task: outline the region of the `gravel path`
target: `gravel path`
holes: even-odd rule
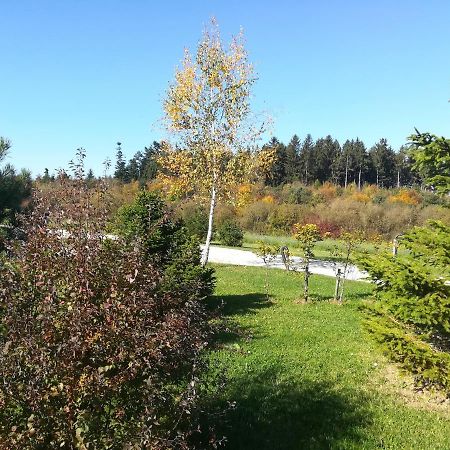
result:
[[[215,246],[211,246],[209,254],[209,262],[235,265],[252,266],[265,266],[261,258],[251,251]],[[335,277],[338,267],[343,271],[343,264],[330,261],[318,260],[312,260],[310,266],[310,270],[313,274],[317,274]],[[368,277],[368,274],[360,270],[356,266],[350,265],[348,269],[347,280],[362,280]],[[270,268],[286,269],[279,254],[276,259],[270,264]],[[290,257],[294,265],[301,265],[301,258],[298,257]]]

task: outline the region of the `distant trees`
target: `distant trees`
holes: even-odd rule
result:
[[[314,143],[311,135],[308,134],[302,143],[299,154],[299,178],[303,183],[307,184],[313,180],[311,173],[314,162],[313,157]]]
[[[274,156],[272,167],[270,171],[267,175],[265,183],[270,186],[277,186],[285,182],[286,178],[286,149],[285,145],[280,142],[276,137],[272,137],[270,141],[265,145],[264,144],[263,149],[272,151]]]
[[[117,143],[116,160],[114,178],[124,183],[127,183],[131,181],[138,181],[141,183],[145,183],[155,178],[158,171],[157,159],[161,152],[162,144],[156,141],[154,141],[150,146],[143,148],[145,150],[136,152],[132,158],[127,163],[122,150],[120,141]]]
[[[359,189],[361,188],[361,184],[367,174],[367,170],[369,165],[367,152],[364,143],[358,139],[347,140],[342,147],[342,149],[333,162],[333,166],[336,182],[346,187],[351,181],[358,185]]]
[[[6,220],[11,222],[15,221],[16,213],[22,209],[24,205],[24,201],[31,195],[31,176],[30,172],[24,169],[18,173],[13,166],[9,164],[5,164],[2,168],[0,165],[0,222]],[[11,143],[7,138],[0,137],[0,164],[6,157],[11,147]]]
[[[316,141],[314,148],[314,164],[312,168],[313,170],[312,174],[315,180],[322,182],[336,180],[336,173],[333,169],[333,162],[339,157],[341,149],[339,142],[329,135],[324,138],[321,138]]]
[[[330,182],[345,187],[354,182],[360,191],[365,183],[375,184],[382,188],[403,187],[421,183],[430,169],[419,168],[419,163],[415,164],[414,154],[424,154],[424,142],[412,141],[395,152],[386,139],[382,138],[378,142],[368,149],[360,138],[348,139],[342,145],[330,135],[314,140],[308,133],[302,141],[298,135],[294,133],[287,146],[276,137],[272,137],[259,151],[261,155],[264,151],[271,155],[270,170],[265,170],[261,180],[265,185],[273,187],[298,181],[306,184]],[[127,163],[119,145],[117,152],[115,177],[123,182],[138,181],[145,183],[158,176],[158,169],[165,157],[164,144],[154,141],[152,145],[136,153]],[[440,170],[436,165],[435,172]],[[443,143],[444,155],[446,150]]]
[[[128,172],[121,148],[121,143],[119,142],[117,143],[116,156],[116,163],[115,168],[114,177],[121,181],[126,182],[130,181],[128,174]]]
[[[318,139],[314,142],[309,133],[302,142],[297,135],[293,136],[287,146],[274,137],[262,148],[273,150],[275,155],[272,167],[265,180],[265,185],[274,186],[300,181],[305,184],[330,182],[346,187],[351,183],[355,183],[360,190],[365,182],[376,184],[380,187],[399,187],[412,184],[416,180],[412,172],[411,158],[406,147],[402,147],[397,154],[388,143],[386,139],[382,139],[367,151],[365,144],[358,138],[345,141],[342,147],[338,141],[330,135]]]
[[[299,159],[300,155],[301,142],[298,136],[295,134],[290,141],[286,148],[285,165],[285,178],[287,182],[292,182],[299,179],[300,173]]]

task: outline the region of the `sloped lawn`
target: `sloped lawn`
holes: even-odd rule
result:
[[[236,401],[236,407],[213,420],[218,435],[226,435],[228,449],[450,449],[450,415],[445,406],[430,402],[422,395],[417,397],[411,389],[402,387],[405,381],[385,359],[362,327],[363,313],[358,307],[372,289],[369,283],[347,282],[347,302],[341,307],[325,300],[333,295],[334,281],[331,277],[312,276],[312,293],[316,301],[307,305],[296,302],[301,291],[301,279],[298,275],[276,270],[270,270],[270,289],[273,295],[269,302],[264,293],[264,268],[218,266],[216,295],[211,301],[212,306],[224,301],[224,313],[230,322],[229,330],[218,337],[219,350],[212,354],[219,366],[227,368],[228,380],[226,387],[220,394],[221,402]]]

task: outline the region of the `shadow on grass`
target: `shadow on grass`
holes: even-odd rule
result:
[[[272,302],[264,293],[247,293],[249,294],[213,296],[208,300],[208,307],[215,308],[222,307],[222,314],[229,317],[235,315],[252,314],[256,313],[258,309],[267,308],[273,306]]]
[[[254,330],[237,323],[233,318],[238,315],[254,314],[260,309],[273,306],[272,302],[265,294],[259,293],[248,293],[250,294],[234,295],[213,296],[208,299],[208,307],[214,310],[219,311],[222,318],[221,325],[217,328],[214,341],[217,346],[221,346],[234,343],[240,340],[254,339]]]
[[[236,407],[228,412],[215,423],[208,423],[215,428],[217,436],[226,436],[227,442],[225,448],[236,450],[245,449],[267,450],[278,449],[283,450],[306,449],[366,448],[369,443],[365,429],[371,422],[371,415],[366,406],[368,400],[362,393],[349,389],[338,389],[330,383],[305,380],[301,383],[297,382],[280,382],[277,370],[262,370],[242,378],[234,378],[228,387],[226,395],[228,401],[236,401]]]

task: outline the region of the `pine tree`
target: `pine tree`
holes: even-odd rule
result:
[[[408,137],[413,146],[411,153],[413,160],[412,168],[422,177],[427,185],[441,194],[448,195],[450,192],[450,139],[433,135],[429,133],[420,133],[416,128],[416,134]]]
[[[450,228],[441,222],[430,222],[427,227],[416,227],[401,236],[400,243],[407,251],[400,255],[381,254],[362,257],[360,263],[375,282],[374,285],[377,292],[377,300],[369,305],[367,324],[370,330],[383,345],[394,361],[399,362],[416,376],[416,380],[424,385],[441,387],[450,396],[450,356],[448,343],[450,342],[450,286],[447,281],[450,277]]]
[[[381,187],[388,188],[394,186],[396,183],[395,160],[395,154],[392,148],[388,144],[386,139],[383,138],[371,148],[369,152],[371,159],[373,165],[376,185]]]
[[[358,186],[358,189],[361,190],[362,184],[364,182],[364,178],[367,174],[368,169],[369,165],[369,156],[366,150],[366,148],[363,142],[357,138],[353,145],[354,161],[355,167],[354,174],[355,172],[354,181]]]
[[[301,142],[298,136],[294,135],[286,148],[285,157],[285,181],[289,183],[299,179],[299,158]]]
[[[155,141],[149,147],[145,147],[143,156],[141,160],[141,165],[140,169],[141,177],[143,181],[149,181],[155,178],[157,174],[158,170],[158,166],[157,161],[161,154],[162,144],[156,141]]]
[[[333,167],[333,163],[340,152],[340,143],[329,135],[324,138],[318,139],[315,144],[313,154],[314,165],[316,170],[315,177],[318,181],[323,182],[332,180],[334,178]]]
[[[344,144],[341,151],[335,159],[333,166],[333,170],[335,179],[334,181],[341,184],[345,187],[353,181],[360,189],[367,163],[367,155],[365,147],[362,141],[358,139],[347,140]]]
[[[114,177],[119,180],[123,182],[128,182],[129,180],[127,169],[122,150],[121,149],[121,144],[119,141],[117,144],[116,161],[116,163]]]
[[[51,181],[51,178],[49,174],[49,169],[47,168],[44,169],[44,174],[41,179],[42,183],[47,183]]]
[[[309,133],[305,138],[301,146],[299,154],[299,176],[303,183],[307,184],[314,180],[314,176],[311,176],[312,172],[314,175],[313,158],[314,141]]]
[[[397,188],[404,186],[409,186],[413,183],[412,164],[411,158],[409,153],[410,151],[410,147],[403,144],[395,156],[395,168],[397,176],[397,180],[396,184]]]
[[[141,152],[137,152],[134,156],[134,157],[130,159],[128,164],[127,167],[127,174],[130,179],[131,180],[136,181],[134,180],[139,180],[141,177],[141,166],[142,154]]]

